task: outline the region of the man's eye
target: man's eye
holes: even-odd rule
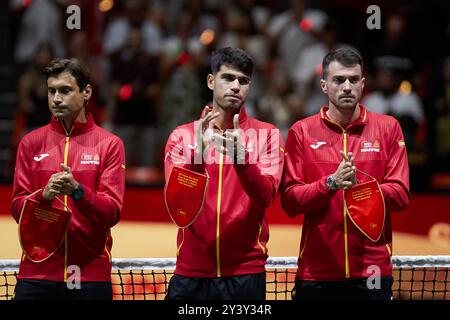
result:
[[[224,77],[223,78],[227,81],[234,81],[235,77],[234,77],[230,75],[224,75]]]
[[[61,91],[62,94],[66,94],[70,93],[71,90],[68,88],[63,88]]]
[[[57,91],[55,89],[49,88],[48,91],[50,94],[53,94]]]
[[[239,81],[240,85],[248,85],[250,81],[249,79],[245,78],[240,78]]]

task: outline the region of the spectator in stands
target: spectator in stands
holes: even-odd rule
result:
[[[109,118],[113,128],[113,132],[122,138],[126,146],[127,163],[131,166],[153,166],[156,162],[155,154],[157,133],[156,126],[158,119],[157,101],[160,93],[158,59],[147,54],[144,49],[142,39],[142,33],[140,29],[131,29],[128,35],[127,42],[123,48],[110,57],[111,73],[111,93],[113,101],[110,105]]]
[[[320,86],[320,81],[322,74],[321,64],[324,56],[330,51],[335,48],[337,40],[336,39],[335,28],[329,21],[328,17],[324,12],[317,10],[308,10],[305,14],[302,23],[305,32],[309,32],[314,37],[314,42],[303,49],[292,71],[293,79],[295,90],[303,101],[305,114],[309,116],[317,113],[326,102],[326,95],[324,95]]]
[[[43,70],[53,58],[53,53],[51,45],[48,43],[41,43],[37,48],[32,62],[24,74],[19,78],[18,95],[18,117],[24,120],[25,133],[42,126],[48,123],[48,118],[47,87],[45,81],[46,79]],[[18,136],[21,137],[22,133]]]
[[[234,7],[226,9],[225,16],[225,27],[223,32],[218,37],[217,44],[217,48],[230,47],[236,47],[241,48],[247,52],[254,60],[254,72],[252,76],[252,89],[247,100],[247,112],[249,112],[250,103],[254,103],[255,100],[262,95],[264,91],[263,88],[264,85],[262,75],[268,62],[269,56],[269,41],[263,34],[257,33],[256,26],[250,11],[244,11],[241,9]]]
[[[162,31],[157,23],[152,20],[151,9],[148,5],[148,1],[142,0],[129,0],[120,2],[124,7],[123,12],[108,23],[105,32],[103,45],[104,53],[110,55],[119,51],[126,45],[131,29],[138,29],[141,31],[142,43],[142,48],[146,54],[152,56],[159,55],[162,43]]]
[[[24,12],[21,18],[21,24],[18,38],[15,50],[15,61],[21,63],[27,63],[32,61],[34,55],[37,51],[38,47],[43,43],[47,43],[51,46],[55,56],[60,57],[65,53],[64,45],[62,40],[61,31],[64,24],[62,10],[60,6],[66,1],[60,0],[56,1],[48,0],[19,1],[15,0],[10,3],[13,9],[19,9],[23,4],[28,2],[29,6],[24,8]]]
[[[450,164],[450,56],[446,57],[442,70],[442,76],[443,80],[438,93],[434,100],[434,104],[436,115],[435,131],[436,147],[436,163],[433,162],[433,165],[436,165],[438,170],[450,171],[449,162]]]
[[[198,117],[198,106],[208,102],[204,87],[201,82],[201,78],[204,68],[205,63],[209,60],[207,54],[208,47],[202,44],[197,37],[192,36],[193,20],[195,20],[189,11],[183,11],[179,18],[177,32],[173,35],[167,38],[164,44],[161,59],[162,76],[165,83],[162,94],[159,124],[160,142],[165,143],[171,131],[181,123],[192,121]],[[160,150],[164,150],[164,145],[162,145]]]
[[[284,139],[287,137],[287,133],[289,128],[296,119],[304,118],[305,116],[303,109],[303,102],[293,89],[293,86],[285,72],[278,68],[273,73],[268,81],[267,88],[262,96],[261,95],[257,102],[257,118],[263,121],[273,123],[281,132]]]
[[[307,10],[307,0],[290,0],[291,6],[289,10],[273,16],[269,23],[267,30],[267,32],[270,37],[272,46],[277,54],[277,56],[280,61],[280,65],[289,76],[292,81],[293,77],[293,68],[296,64],[302,52],[306,47],[314,42],[313,36],[298,26],[304,17]]]
[[[415,136],[419,127],[423,125],[424,121],[424,112],[422,103],[417,94],[413,91],[410,82],[406,82],[402,88],[402,80],[401,72],[410,69],[410,60],[404,58],[389,56],[385,56],[377,59],[375,63],[377,69],[376,81],[377,89],[366,96],[363,100],[363,104],[371,111],[383,114],[391,115],[398,119],[404,132],[406,145],[408,146],[410,152],[414,152],[420,149],[415,140]]]

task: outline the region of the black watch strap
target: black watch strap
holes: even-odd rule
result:
[[[81,184],[80,183],[76,189],[75,189],[71,195],[72,198],[76,201],[77,201],[83,198],[84,194],[84,190]]]

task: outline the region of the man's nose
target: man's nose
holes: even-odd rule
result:
[[[231,85],[231,89],[235,92],[239,92],[240,90],[240,85],[238,79],[237,79],[233,81]]]
[[[343,84],[343,90],[347,92],[350,91],[351,91],[352,87],[351,89],[351,84],[349,80],[347,79]]]
[[[62,98],[60,94],[57,92],[56,92],[53,97],[53,102],[56,104],[60,104],[62,102]]]

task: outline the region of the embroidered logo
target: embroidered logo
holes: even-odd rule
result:
[[[81,160],[80,164],[85,164],[90,165],[88,164],[99,165],[100,163],[100,158],[98,154],[92,155],[93,154],[83,153],[81,156]]]
[[[38,162],[45,158],[46,157],[50,156],[49,155],[48,153],[44,153],[42,154],[38,155],[40,156],[34,156],[34,158],[33,159]]]
[[[310,147],[314,149],[317,149],[323,145],[324,145],[327,143],[323,141],[319,141],[315,144],[311,144]]]
[[[379,141],[377,140],[376,139],[373,143],[371,142],[362,142],[361,145],[361,152],[380,152],[380,148],[381,146]]]

